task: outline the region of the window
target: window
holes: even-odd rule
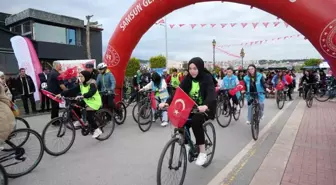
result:
[[[23,34],[31,32],[31,22],[29,21],[24,23],[23,24]]]
[[[67,29],[67,44],[74,45],[76,45],[76,31],[73,29]]]
[[[67,40],[66,28],[64,28],[56,26],[47,25],[38,23],[34,23],[33,25],[34,29],[34,40],[39,41],[49,42],[66,44],[68,43]]]
[[[15,25],[17,26],[12,27],[12,31],[15,33],[20,34],[22,34],[22,28],[21,24],[19,25]]]

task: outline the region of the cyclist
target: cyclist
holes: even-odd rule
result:
[[[160,100],[160,102],[165,102],[168,98],[169,96],[167,88],[167,83],[166,85],[165,79],[161,78],[161,76],[156,72],[155,71],[152,75],[151,80],[148,84],[139,90],[140,92],[151,89],[154,94],[155,92],[155,97]],[[163,112],[162,113],[162,121],[161,126],[163,126],[163,127],[168,125],[168,121],[167,112],[165,111]],[[152,111],[155,112],[154,108]],[[158,104],[159,102],[155,102]],[[151,120],[154,121],[156,120]]]
[[[204,62],[200,57],[195,57],[190,60],[188,64],[188,68],[189,70],[187,75],[179,86],[185,92],[197,103],[199,112],[203,112],[207,111],[207,114],[190,114],[191,121],[190,122],[194,135],[195,135],[196,143],[199,147],[200,152],[196,161],[196,165],[202,166],[207,160],[207,155],[205,149],[205,138],[203,124],[206,120],[210,119],[214,119],[215,115],[216,105],[216,97],[214,79],[212,75],[204,66]],[[170,97],[166,102],[160,104],[160,108],[167,106],[172,102],[173,98],[174,97]]]
[[[82,107],[86,107],[86,117],[88,122],[94,130],[94,134],[93,134],[92,138],[96,138],[100,136],[102,133],[101,129],[99,128],[94,119],[94,115],[96,111],[100,109],[102,105],[102,101],[95,82],[96,81],[91,78],[91,73],[88,71],[81,71],[78,78],[79,78],[79,85],[76,85],[74,88],[64,91],[60,94],[56,95],[57,98],[60,98],[62,96],[66,96],[69,94],[76,94],[81,93],[81,95],[76,97],[76,99],[82,99],[84,100],[77,103]],[[75,126],[77,126],[76,123]]]
[[[172,76],[171,74],[170,79],[167,80],[171,82],[170,83],[172,88],[171,94],[174,94],[175,91],[178,86],[180,85],[181,81],[181,76],[178,72],[176,68],[172,69]]]
[[[108,94],[103,96],[102,98],[104,103],[104,107],[112,108],[116,107],[114,105],[114,95],[113,95],[115,88],[116,82],[114,77],[112,73],[107,69],[107,65],[105,63],[101,63],[99,64],[98,64],[97,68],[99,71],[99,73],[97,79],[97,86],[99,91],[103,92],[107,92]]]
[[[228,90],[226,89],[231,89],[239,85],[239,81],[236,75],[233,74],[233,70],[230,66],[226,71],[227,71],[227,74],[224,78],[222,82],[221,89]],[[238,106],[238,99],[241,95],[239,91],[234,95],[233,96],[229,94],[229,96],[232,100],[234,104],[234,108],[239,112],[240,106]]]
[[[86,70],[90,72],[90,78],[94,79],[95,81],[97,78],[98,72],[95,68],[94,70],[94,64],[91,62],[87,62],[85,65]]]
[[[304,82],[313,86],[314,91],[315,95],[317,91],[316,85],[313,84],[317,82],[317,80],[312,72],[311,72],[307,70],[305,70],[304,73],[303,77],[301,79],[300,86],[302,86]],[[310,86],[305,86],[307,87],[303,87],[304,93],[304,98],[306,98],[309,88],[308,87]]]
[[[2,84],[6,83],[0,78],[0,144],[8,138],[9,134],[13,131],[15,118],[14,115],[11,110],[11,102],[5,92],[5,86]]]
[[[270,90],[266,89],[265,80],[262,74],[258,72],[257,71],[255,65],[252,64],[248,66],[247,74],[244,78],[244,80],[246,88],[245,88],[247,93],[245,95],[247,100],[248,106],[248,112],[247,119],[246,123],[249,124],[251,123],[252,115],[252,107],[250,101],[249,103],[250,98],[248,97],[252,96],[248,93],[250,92],[254,93],[257,92],[259,93],[258,96],[259,103],[261,108],[261,119],[265,118],[264,117],[264,104],[265,96],[263,93]]]
[[[273,77],[272,81],[273,87],[276,87],[280,81],[285,85],[289,85],[288,84],[286,80],[285,75],[283,71],[279,70],[277,74]]]

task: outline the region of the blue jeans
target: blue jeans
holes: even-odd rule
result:
[[[248,109],[247,121],[251,122],[252,118],[252,104],[250,105],[248,105]],[[259,103],[261,110],[260,115],[261,113],[260,117],[262,117],[264,114],[264,103]],[[248,100],[247,103],[248,104]]]
[[[162,114],[162,122],[167,122],[168,120],[168,118],[167,111],[163,111]],[[157,98],[156,101],[157,108],[159,104],[161,102],[166,102],[166,100],[157,101],[159,100]],[[156,110],[152,108],[152,112],[154,116]],[[153,118],[154,120],[154,117]]]

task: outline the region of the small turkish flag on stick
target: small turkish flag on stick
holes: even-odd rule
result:
[[[170,121],[175,127],[180,128],[184,126],[184,125],[187,121],[190,113],[193,108],[196,104],[180,87],[178,87],[175,92],[174,98],[173,99],[168,109],[168,116]]]

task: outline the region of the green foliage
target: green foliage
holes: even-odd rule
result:
[[[129,61],[127,67],[125,76],[126,75],[128,77],[132,77],[132,76],[136,75],[138,69],[139,71],[140,67],[140,60],[134,57],[132,57]]]
[[[158,55],[158,56],[151,57],[149,60],[150,64],[150,68],[154,69],[155,68],[165,68],[166,66],[166,57],[162,55]]]
[[[321,59],[317,59],[311,58],[313,59],[309,59],[304,62],[304,65],[307,66],[318,66],[321,62],[322,64],[322,60]]]
[[[217,74],[219,74],[220,70],[221,70],[220,66],[216,65],[215,66],[214,72]]]
[[[184,71],[185,70],[188,69],[188,61],[183,61],[182,67]]]

